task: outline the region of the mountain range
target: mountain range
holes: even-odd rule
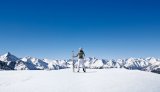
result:
[[[72,67],[72,59],[65,60],[61,60],[45,59],[40,59],[32,57],[29,57],[19,58],[9,52],[5,54],[0,56],[0,69],[3,70],[56,70],[70,68]],[[143,58],[133,58],[112,60],[102,59],[93,58],[89,57],[90,58],[86,58],[85,63],[86,68],[91,69],[102,69],[119,68],[123,68],[131,70],[138,70],[150,72],[159,73],[160,75],[160,59],[157,59],[153,57]],[[75,61],[75,67],[77,67],[77,60],[73,60]]]

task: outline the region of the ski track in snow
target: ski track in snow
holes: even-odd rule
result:
[[[71,69],[63,69],[63,70],[43,71],[0,71],[0,92],[160,92],[160,75],[152,73],[135,70],[115,69],[104,69],[100,70],[96,69],[91,69],[87,70],[87,73],[73,73]]]

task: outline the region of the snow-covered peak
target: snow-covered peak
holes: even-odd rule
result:
[[[7,52],[7,53],[1,56],[0,55],[0,60],[3,61],[8,62],[6,61],[11,61],[15,62],[20,59],[18,58],[10,53],[11,52]]]
[[[95,58],[96,57],[87,57],[89,58],[84,59],[89,62],[93,62],[99,59]]]
[[[32,57],[27,56],[27,57],[22,58],[21,60],[27,62],[27,61],[36,62],[40,60],[40,59]]]
[[[93,63],[92,61],[91,68],[98,68],[99,69],[103,68],[104,64],[103,60],[102,59],[100,60],[95,60]]]
[[[2,56],[4,56],[5,57],[13,55],[9,52],[8,52]]]
[[[146,58],[146,61],[148,61],[148,63],[153,64],[157,63],[157,59],[153,57],[149,57],[151,58]]]
[[[135,59],[131,57],[132,58],[127,59],[127,62],[134,62],[135,60]]]
[[[25,57],[21,59],[22,61],[26,62],[26,65],[32,69],[34,69],[43,70],[49,68],[47,67],[48,65],[49,64],[40,59],[32,57]]]

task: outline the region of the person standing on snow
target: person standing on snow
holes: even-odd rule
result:
[[[78,57],[78,71],[77,72],[81,71],[80,70],[80,66],[82,65],[83,71],[86,72],[86,69],[84,64],[85,60],[84,61],[85,54],[83,50],[83,48],[79,48],[79,52],[78,53],[75,57]]]

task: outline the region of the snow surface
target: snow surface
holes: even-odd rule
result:
[[[87,73],[74,73],[73,74],[72,69],[64,69],[60,70],[55,70],[49,71],[45,70],[41,71],[42,70],[30,71],[25,71],[27,70],[21,71],[0,71],[0,92],[160,92],[160,75],[158,74],[147,72],[140,71],[136,70],[116,69],[91,69],[87,70]]]

